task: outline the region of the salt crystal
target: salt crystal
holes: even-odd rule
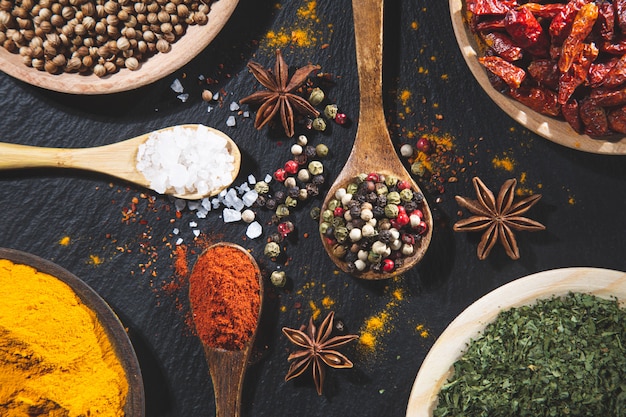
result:
[[[172,83],[170,87],[174,92],[178,93],[182,93],[184,90],[184,89],[181,83],[178,79],[175,79]]]
[[[223,220],[225,223],[236,222],[240,220],[241,220],[241,213],[240,211],[228,208],[224,208],[223,213]]]
[[[264,182],[268,183],[269,184],[272,180],[272,176],[270,174],[266,174],[265,179],[264,177]]]
[[[249,184],[248,183],[244,183],[237,187],[236,187],[239,194],[244,194],[248,191],[250,190]]]
[[[219,92],[216,92],[213,96],[213,100],[216,101],[219,99]]]
[[[196,213],[196,217],[202,219],[206,218],[208,213],[208,210],[204,209],[205,208],[200,208]]]
[[[198,237],[200,234],[200,230],[196,229],[191,232],[193,233],[195,237]]]
[[[260,223],[256,221],[255,221],[251,223],[250,223],[246,231],[246,236],[251,239],[254,239],[262,235],[262,227]]]
[[[173,230],[173,234],[177,235],[179,234],[179,230],[178,228],[174,228]]]
[[[240,107],[237,102],[231,102],[230,106],[230,110],[232,111],[236,111],[240,109]]]
[[[207,109],[207,113],[210,113],[213,109],[213,107],[212,106],[208,106]]]
[[[194,211],[198,209],[200,207],[201,203],[200,201],[188,201],[187,205],[189,209],[189,210]]]
[[[226,123],[227,126],[232,127],[236,125],[236,122],[235,117],[231,115],[231,116],[228,117]]]
[[[201,201],[201,206],[208,211],[210,211],[212,206],[211,207],[210,199],[205,197]]]
[[[179,100],[183,102],[183,103],[187,101],[189,97],[189,94],[187,93],[183,93],[185,94],[179,94],[177,97]]]
[[[249,190],[242,196],[242,200],[245,205],[245,206],[249,207],[251,206],[257,201],[258,197],[258,192],[254,190]]]
[[[249,118],[250,114],[249,111],[244,111],[243,113],[243,117],[245,118]]]
[[[193,228],[197,227],[198,224],[194,221],[190,221],[192,222],[189,222],[189,227]]]
[[[255,176],[251,174],[248,177],[248,183],[253,185],[257,183]]]
[[[187,204],[187,201],[183,199],[175,199],[174,203],[176,211],[183,211]]]
[[[182,238],[178,238],[176,242],[176,245],[180,245],[182,244],[184,240]]]

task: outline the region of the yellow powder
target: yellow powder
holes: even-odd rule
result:
[[[503,157],[494,157],[492,160],[492,164],[494,168],[504,169],[504,170],[509,172],[513,171],[515,165],[512,159],[506,156],[501,156]]]
[[[65,236],[59,240],[59,244],[63,246],[68,246],[70,243],[70,238],[69,236]]]
[[[317,320],[321,313],[321,309],[318,307],[317,306],[313,300],[309,301],[309,305],[312,312],[312,316],[313,320]]]
[[[362,333],[359,339],[359,344],[369,350],[373,350],[375,347],[377,342],[376,339],[373,334],[372,334],[368,332],[363,332],[365,333]]]
[[[403,106],[406,106],[408,102],[412,95],[412,93],[408,90],[402,90],[400,94],[400,101],[401,101]]]
[[[331,307],[335,304],[335,301],[328,296],[325,296],[322,300],[321,302],[323,306],[327,309]]]
[[[319,39],[322,35],[322,30],[319,29],[320,20],[317,14],[317,1],[308,1],[296,11],[296,18],[292,27],[283,27],[271,30],[266,33],[261,46],[267,48],[274,49],[278,48],[281,49],[287,46],[310,47],[318,44]]]
[[[429,335],[429,331],[425,328],[423,324],[420,324],[416,326],[416,333],[417,331],[421,338],[428,338],[430,334]]]
[[[122,417],[129,387],[125,372],[104,329],[91,309],[85,306],[69,286],[55,278],[24,265],[14,264],[7,260],[0,260],[0,401],[3,417],[81,417],[88,416],[111,417]]]
[[[297,16],[304,19],[310,19],[315,21],[319,21],[316,10],[317,5],[317,1],[313,0],[314,1],[310,1],[305,5],[303,7],[299,8],[297,12]]]
[[[397,300],[399,301],[403,300],[404,296],[404,291],[400,288],[396,288],[392,293],[393,297]]]
[[[99,265],[103,262],[101,258],[97,255],[89,255],[89,264],[95,265]]]
[[[419,26],[418,22],[414,21],[412,22],[411,23],[411,29],[416,30],[418,30]]]

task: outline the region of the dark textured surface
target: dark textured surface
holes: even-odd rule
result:
[[[589,266],[626,270],[623,239],[626,228],[626,166],[624,157],[592,155],[559,146],[523,129],[496,107],[473,79],[456,46],[446,1],[389,1],[386,8],[384,99],[392,136],[399,146],[417,131],[453,137],[455,155],[464,161],[440,172],[447,179],[456,168],[459,182],[447,184],[444,194],[426,196],[438,219],[431,246],[423,262],[399,280],[367,283],[337,272],[323,250],[308,211],[322,200],[309,201],[292,216],[298,229],[285,245],[290,261],[282,267],[291,279],[287,289],[268,288],[254,362],[248,369],[244,391],[243,416],[305,415],[310,416],[403,416],[418,367],[435,339],[462,309],[494,288],[525,275],[547,269],[572,266]],[[263,256],[264,239],[275,227],[265,226],[263,238],[246,241],[244,224],[225,225],[216,211],[203,220],[186,210],[177,219],[172,201],[159,195],[150,206],[140,190],[103,176],[81,172],[50,170],[0,172],[0,246],[26,251],[58,263],[87,282],[111,305],[126,326],[138,355],[145,382],[148,417],[215,415],[212,388],[201,347],[187,326],[185,292],[163,288],[175,281],[172,256],[174,243],[180,235],[191,248],[196,247],[189,222],[196,221],[203,237],[216,235],[249,248],[268,275],[277,265]],[[109,96],[76,97],[41,90],[0,74],[0,109],[2,141],[45,146],[79,147],[109,143],[173,124],[202,123],[225,131],[237,142],[245,158],[239,183],[251,173],[261,178],[287,159],[292,140],[267,129],[256,132],[249,120],[229,111],[229,104],[252,92],[256,84],[244,65],[250,58],[271,66],[275,60],[264,36],[270,31],[312,28],[315,38],[311,45],[285,47],[285,59],[293,67],[315,62],[336,81],[325,91],[354,122],[358,121],[358,92],[350,1],[318,2],[316,9],[319,22],[297,15],[305,0],[276,3],[242,0],[231,20],[213,43],[186,67],[143,89]],[[332,308],[351,332],[359,332],[368,317],[387,310],[392,317],[373,352],[364,352],[354,344],[343,351],[356,363],[353,369],[328,373],[324,396],[318,397],[308,375],[285,383],[289,345],[280,332],[282,326],[297,327],[311,316],[310,301],[327,313],[321,302],[326,295],[334,302]],[[544,196],[528,215],[548,226],[545,232],[519,234],[521,260],[510,261],[499,246],[482,262],[476,259],[477,234],[453,234],[451,227],[458,217],[454,195],[474,196],[470,178],[478,174],[495,192],[506,178],[524,179],[523,187]],[[324,133],[305,132],[312,143],[325,142],[332,151],[324,165],[331,181],[347,158],[357,126],[355,122],[347,127],[332,126]],[[199,75],[216,80],[209,88],[223,93],[223,103],[209,112],[200,97]],[[190,99],[183,103],[169,87],[178,77]],[[124,223],[122,213],[135,196],[140,200],[132,220]],[[491,159],[506,156],[515,164],[512,172],[495,167]],[[413,93],[405,105],[398,98],[403,89]],[[224,124],[228,116],[236,115],[237,125],[231,129]],[[422,323],[431,335],[424,339],[415,328]],[[270,221],[270,212],[259,211],[260,221]],[[390,294],[399,288],[405,296],[399,301]],[[69,246],[58,243],[65,236],[71,237]]]

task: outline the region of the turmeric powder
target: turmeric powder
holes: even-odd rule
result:
[[[0,259],[0,414],[4,417],[82,417],[87,416],[122,417],[129,386],[125,372],[104,329],[93,311],[83,304],[71,288],[56,278],[26,265],[17,264],[5,259]]]

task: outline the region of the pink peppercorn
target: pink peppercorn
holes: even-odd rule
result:
[[[404,226],[409,223],[410,220],[408,215],[405,213],[399,213],[395,220],[396,220],[396,222],[400,227]]]
[[[367,175],[366,179],[367,181],[378,182],[380,181],[380,178],[378,174],[376,173],[371,173]]]
[[[423,136],[418,139],[416,144],[416,148],[420,151],[427,154],[432,152],[432,143],[427,137]]]
[[[346,114],[344,113],[337,113],[334,119],[335,122],[340,125],[344,125],[348,122],[348,118]]]
[[[284,170],[289,174],[295,174],[298,172],[299,168],[299,164],[294,160],[290,160],[285,163]]]
[[[333,215],[336,217],[343,217],[345,212],[345,209],[341,207],[336,207],[333,211]]]
[[[400,180],[397,185],[397,188],[401,191],[405,189],[410,189],[411,187],[411,183],[407,180]]]
[[[427,226],[426,222],[422,221],[423,222],[420,222],[418,229],[418,233],[421,235],[425,233],[428,229],[428,224]]]
[[[394,270],[395,266],[395,264],[393,260],[389,259],[384,259],[382,267],[383,271],[388,272],[390,272]]]
[[[285,169],[281,168],[280,168],[276,170],[273,175],[274,179],[280,182],[284,182],[287,176],[286,173]]]

